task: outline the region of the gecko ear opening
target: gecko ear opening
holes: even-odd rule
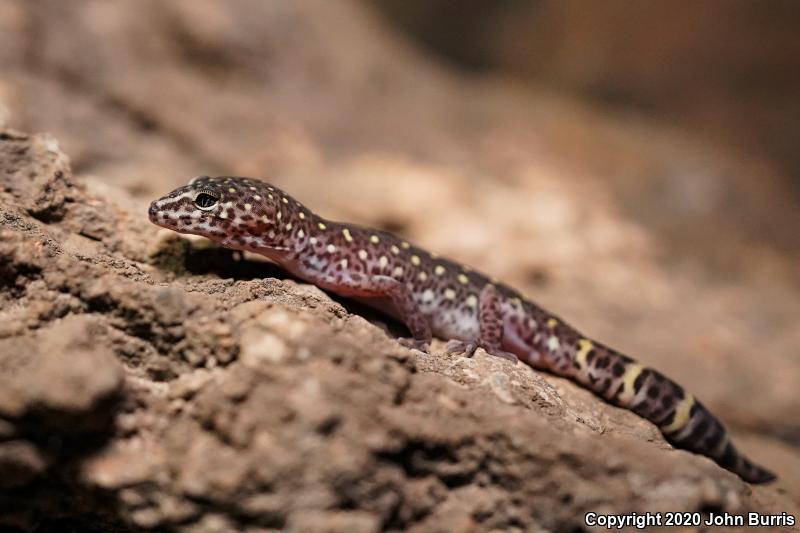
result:
[[[194,198],[193,202],[199,209],[206,210],[212,209],[218,202],[219,200],[218,196],[208,191],[201,191]]]

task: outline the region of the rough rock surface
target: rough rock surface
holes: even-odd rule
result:
[[[399,347],[388,332],[346,309],[315,288],[288,280],[252,278],[256,267],[280,277],[275,268],[166,234],[76,182],[53,137],[0,132],[2,311],[0,398],[3,431],[0,452],[4,524],[28,527],[84,520],[107,524],[107,530],[174,526],[191,531],[258,531],[273,528],[301,531],[579,529],[586,511],[751,510],[776,514],[797,507],[773,487],[751,487],[703,458],[669,448],[650,424],[601,402],[567,383],[480,353],[472,359],[447,355],[438,344],[429,356]],[[220,260],[227,255],[233,280],[188,273],[192,266]]]
[[[360,3],[184,1],[59,2],[8,0],[1,10],[0,122],[16,126],[0,132],[0,526],[26,531],[127,531],[147,528],[189,531],[581,531],[584,512],[708,511],[800,513],[800,351],[800,286],[796,253],[781,246],[797,215],[791,196],[771,172],[744,157],[717,153],[647,124],[616,120],[577,103],[452,74],[427,60],[390,33]],[[403,349],[393,339],[403,328],[351,303],[290,279],[268,263],[159,230],[145,220],[147,202],[195,174],[220,172],[267,177],[325,215],[399,231],[414,241],[503,278],[594,336],[660,369],[693,391],[730,427],[743,450],[781,475],[776,485],[752,487],[701,457],[670,448],[652,425],[562,380],[477,353],[473,359],[448,356],[438,342],[429,355]],[[52,131],[56,137],[18,131]]]

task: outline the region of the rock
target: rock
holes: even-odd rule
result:
[[[91,316],[72,316],[59,320],[51,326],[38,330],[30,343],[18,337],[0,340],[1,366],[6,370],[0,377],[0,416],[10,419],[19,419],[29,416],[48,418],[53,424],[58,424],[61,417],[83,416],[89,414],[121,392],[123,375],[122,369],[108,347],[94,345],[98,328]],[[61,428],[69,431],[77,429],[73,426]]]
[[[665,264],[658,239],[647,227],[625,216],[604,178],[619,172],[635,183],[632,204],[655,183],[647,180],[654,168],[699,168],[716,177],[725,174],[692,151],[644,149],[665,133],[633,133],[581,108],[454,78],[394,38],[358,3],[254,3],[236,8],[221,2],[89,4],[32,9],[13,0],[14,10],[0,11],[0,27],[10,42],[0,53],[9,60],[0,84],[0,105],[17,121],[55,131],[69,159],[49,136],[0,131],[0,527],[47,530],[306,531],[582,531],[585,512],[724,511],[800,515],[796,437],[798,308],[789,252],[732,248],[730,264],[749,265],[727,285],[706,263]],[[147,202],[195,173],[216,171],[273,178],[326,215],[380,225],[509,280],[588,331],[676,377],[721,415],[750,454],[782,474],[776,485],[751,487],[705,458],[671,448],[653,425],[561,379],[489,356],[480,349],[472,359],[449,355],[438,340],[428,354],[404,349],[395,340],[404,329],[385,317],[293,279],[260,257],[220,250],[206,242],[165,234],[145,220]],[[18,27],[39,30],[32,46]],[[33,60],[14,62],[31,45]],[[735,234],[722,216],[719,234]]]

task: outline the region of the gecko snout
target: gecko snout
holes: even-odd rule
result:
[[[174,221],[168,210],[164,208],[163,201],[161,200],[156,200],[151,203],[148,210],[148,217],[151,222],[159,226],[170,228],[174,227]]]
[[[158,212],[158,208],[156,204],[156,201],[152,201],[150,205],[148,211],[148,215],[151,222],[155,222]]]

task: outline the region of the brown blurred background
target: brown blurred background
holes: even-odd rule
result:
[[[593,335],[665,371],[696,392],[742,437],[751,456],[774,456],[792,472],[800,472],[800,394],[800,152],[800,7],[796,1],[502,1],[384,0],[376,1],[142,0],[104,1],[4,0],[0,4],[0,125],[53,133],[71,159],[74,173],[100,194],[116,198],[144,217],[146,202],[198,174],[236,174],[267,178],[327,216],[383,227],[505,279]]]
[[[800,184],[800,155],[796,149],[800,139],[800,7],[793,0],[723,2],[659,1],[637,2],[614,0],[608,2],[507,0],[489,3],[476,0],[462,2],[382,0],[377,3],[390,20],[433,53],[455,67],[481,75],[500,75],[543,87],[584,100],[615,113],[633,115],[675,126],[772,162]]]

